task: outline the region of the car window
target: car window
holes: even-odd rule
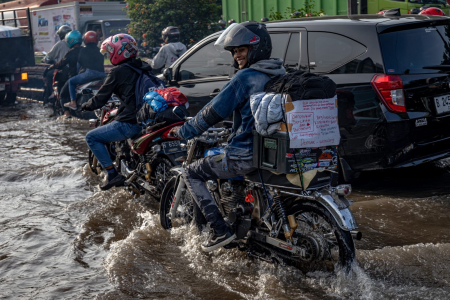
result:
[[[298,33],[292,33],[290,38],[289,43],[286,54],[285,60],[285,64],[284,64],[287,71],[293,70],[297,70],[299,65],[300,55],[300,34]]]
[[[340,35],[324,32],[308,32],[308,50],[310,67],[311,71],[319,73],[328,73],[354,59],[365,52],[367,47],[355,41]]]
[[[212,41],[197,51],[183,62],[182,62],[179,70],[178,79],[180,81],[196,79],[201,79],[222,76],[229,76],[230,69],[232,65],[232,57],[230,52],[219,52],[214,47],[214,43]]]
[[[287,33],[270,33],[272,45],[272,51],[271,58],[279,58],[284,59],[286,48],[289,38],[289,34]]]

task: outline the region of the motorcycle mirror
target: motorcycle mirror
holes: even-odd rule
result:
[[[47,54],[47,52],[46,51],[42,51],[42,54],[46,56]]]
[[[185,120],[186,118],[186,116],[182,109],[178,106],[175,106],[172,111],[174,115],[175,115],[181,120]]]
[[[170,68],[166,68],[164,69],[163,69],[162,73],[165,78],[168,82],[171,82],[173,79],[172,69]]]
[[[87,94],[91,94],[92,93],[92,89],[88,88],[82,90],[82,94],[86,95]]]

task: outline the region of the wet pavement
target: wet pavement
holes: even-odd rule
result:
[[[408,169],[364,173],[353,185],[354,191],[350,198],[355,201],[352,209],[364,235],[363,239],[357,243],[357,262],[349,276],[318,273],[304,275],[294,268],[274,265],[248,258],[242,252],[222,249],[211,254],[202,254],[199,245],[204,236],[196,236],[193,229],[182,227],[167,233],[159,226],[158,203],[144,196],[134,200],[125,190],[114,188],[104,193],[98,189],[99,178],[86,168],[87,152],[84,136],[89,129],[86,121],[59,121],[50,116],[51,111],[38,104],[21,104],[11,108],[0,108],[0,299],[410,299],[448,299],[450,292],[450,177],[450,160]]]

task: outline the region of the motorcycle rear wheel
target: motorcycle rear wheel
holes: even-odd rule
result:
[[[300,244],[303,237],[307,236],[303,243],[312,248],[321,247],[321,250],[315,250],[316,254],[321,252],[321,259],[311,259],[311,261],[302,261],[296,260],[293,264],[305,273],[313,271],[334,271],[338,269],[343,269],[346,273],[350,270],[356,256],[354,242],[350,232],[342,230],[327,209],[317,203],[307,201],[305,202],[296,200],[287,210],[287,215],[295,215],[298,226],[294,233],[294,237],[298,238]]]

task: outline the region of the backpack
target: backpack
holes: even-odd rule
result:
[[[301,100],[324,99],[332,98],[336,93],[336,84],[329,77],[312,73],[297,70],[274,78],[266,83],[264,91],[270,93],[268,92],[283,94],[289,94],[293,101]]]
[[[143,99],[146,94],[150,91],[152,91],[156,89],[165,88],[165,85],[163,81],[156,77],[143,70],[134,67],[127,63],[123,65],[125,65],[136,71],[139,75],[138,79],[135,86],[136,110],[137,111],[142,107],[144,103]]]

